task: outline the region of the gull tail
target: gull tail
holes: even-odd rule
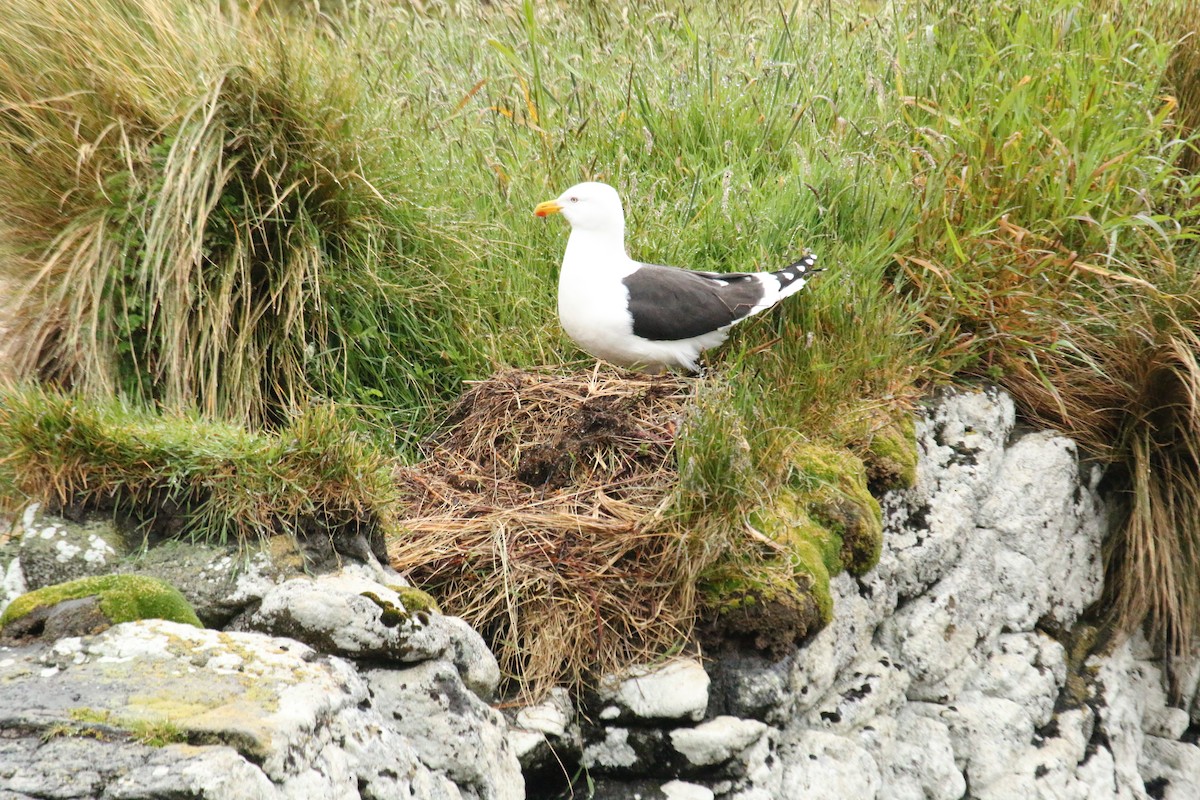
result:
[[[825,270],[816,267],[816,255],[807,254],[784,269],[768,272],[754,273],[764,287],[764,295],[747,316],[755,314],[772,307],[787,297],[800,291],[812,276]]]

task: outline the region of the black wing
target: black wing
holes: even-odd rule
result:
[[[629,292],[629,306],[635,335],[649,340],[670,341],[691,338],[725,327],[748,315],[763,297],[765,288],[753,273],[704,273],[657,265],[644,265],[622,280]]]

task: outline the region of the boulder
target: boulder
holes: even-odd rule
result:
[[[266,590],[258,607],[236,620],[231,627],[238,630],[253,630],[275,636],[286,636],[306,643],[318,651],[356,659],[412,664],[441,658],[456,664],[468,687],[484,699],[491,699],[500,681],[500,672],[496,660],[477,633],[461,620],[435,612],[428,602],[414,603],[416,596],[405,588],[384,585],[354,569],[335,574],[291,579]],[[408,597],[411,608],[406,607],[402,592]]]
[[[231,798],[420,798],[460,800],[463,795],[452,779],[423,765],[410,741],[368,703],[368,686],[348,662],[320,655],[297,641],[248,633],[225,633],[159,619],[119,624],[96,636],[61,639],[50,647],[0,648],[0,685],[21,690],[0,692],[0,726],[8,732],[0,748],[0,788],[36,797],[94,796],[153,799],[168,791],[217,800]]]

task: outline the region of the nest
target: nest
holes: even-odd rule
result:
[[[400,533],[388,545],[392,565],[438,598],[445,612],[463,617],[488,639],[511,686],[533,699],[555,684],[584,685],[596,676],[655,658],[686,643],[693,627],[696,564],[687,537],[668,514],[676,479],[672,447],[691,385],[678,377],[571,375],[507,371],[472,385],[453,409],[448,430],[427,444],[424,463],[396,470],[402,499]]]

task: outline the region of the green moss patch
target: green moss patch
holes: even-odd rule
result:
[[[733,560],[727,560],[716,565],[704,574],[698,584],[702,613],[697,627],[699,635],[712,646],[750,647],[774,658],[781,658],[797,643],[820,630],[829,621],[832,604],[829,594],[828,575],[816,560],[816,567],[811,574],[801,569],[790,570],[784,561],[750,564]]]
[[[727,640],[749,645],[777,657],[827,624],[834,615],[829,580],[844,569],[859,575],[874,566],[879,557],[882,541],[881,511],[868,491],[864,463],[848,451],[805,444],[796,449],[790,460],[789,479],[769,505],[761,507],[747,519],[750,538],[745,546],[732,550],[703,573],[699,584],[702,609],[701,632],[710,640]]]
[[[791,459],[789,483],[797,493],[795,500],[819,526],[827,531],[826,536],[840,539],[839,557],[840,567],[831,571],[834,575],[843,568],[856,575],[862,574],[874,567],[880,556],[882,544],[882,514],[879,505],[867,488],[867,472],[863,461],[849,451],[813,445],[802,445],[795,450]]]
[[[427,613],[443,613],[435,600],[430,594],[413,587],[394,585],[389,585],[389,588],[396,592],[404,606],[410,614]]]
[[[878,491],[909,488],[917,482],[917,451],[913,418],[906,415],[893,420],[874,430],[862,450],[868,483]]]
[[[52,606],[62,602],[98,596],[100,609],[112,624],[144,619],[156,618],[203,627],[188,601],[175,588],[164,582],[150,577],[127,575],[108,575],[80,579],[39,589],[16,598],[0,617],[0,628],[19,620],[37,609]]]

